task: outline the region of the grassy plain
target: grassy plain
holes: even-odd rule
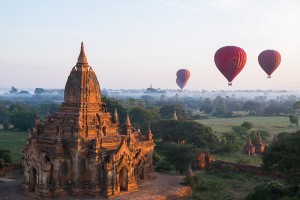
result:
[[[233,126],[237,126],[241,125],[244,121],[250,122],[254,125],[252,130],[265,130],[269,132],[271,136],[275,133],[286,132],[292,132],[297,130],[299,128],[294,125],[291,125],[291,124],[288,117],[255,117],[250,117],[246,116],[248,117],[232,118],[214,118],[197,120],[197,123],[198,122],[211,127],[214,132],[219,136],[221,134],[225,132],[230,131]]]
[[[21,163],[21,159],[23,155],[23,152],[22,152],[25,146],[27,137],[28,136],[28,132],[11,131],[1,130],[0,131],[0,149],[5,149],[10,150],[12,158],[12,162],[16,164],[20,164]]]
[[[229,170],[219,171],[212,171],[214,170],[206,172],[201,172],[196,175],[197,179],[197,185],[193,191],[193,198],[199,200],[203,200],[236,199],[244,199],[254,187],[260,184],[275,180],[274,178],[253,175],[253,174],[240,173]]]
[[[221,160],[234,163],[247,164],[251,165],[260,166],[262,164],[262,160],[260,156],[258,155],[245,155],[241,153],[224,153],[220,154],[214,154],[216,160]]]
[[[292,132],[298,130],[298,127],[295,125],[291,125],[288,117],[252,117],[246,116],[248,117],[232,118],[213,118],[197,120],[197,122],[201,123],[208,126],[212,128],[213,132],[216,136],[221,136],[225,132],[231,131],[233,126],[237,126],[241,125],[245,121],[253,123],[253,128],[250,130],[264,130],[270,133],[267,144],[271,142],[274,134],[282,132]],[[240,153],[225,153],[221,154],[215,154],[216,159],[231,162],[237,163],[254,165],[259,166],[262,162],[260,156],[252,156],[244,155]]]

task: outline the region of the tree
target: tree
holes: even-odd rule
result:
[[[282,133],[278,135],[278,140],[270,145],[265,151],[262,158],[264,167],[270,170],[279,170],[285,173],[286,177],[287,177],[287,181],[295,185],[299,185],[300,183],[300,131],[293,133]]]
[[[244,111],[257,112],[262,108],[260,107],[262,107],[260,103],[256,101],[246,101],[244,104],[243,109]]]
[[[298,191],[298,188],[296,187],[289,187],[285,186],[280,183],[276,181],[272,181],[268,183],[261,184],[255,187],[253,192],[250,193],[246,198],[246,200],[276,200],[287,199],[285,200],[292,199],[296,199],[296,195]]]
[[[300,105],[300,101],[296,101],[293,105],[293,107],[296,113],[297,121],[296,125],[298,126],[299,116]]]
[[[250,130],[253,126],[254,125],[250,122],[244,121],[241,125],[241,126],[247,128],[245,129]]]
[[[129,108],[122,104],[121,101],[117,100],[113,98],[110,98],[106,96],[103,96],[102,99],[102,101],[106,103],[107,109],[109,113],[110,111],[112,115],[114,114],[114,110],[117,109],[117,111],[119,118],[120,123],[124,123],[126,119],[126,115],[129,114]]]
[[[38,113],[42,115],[47,115],[48,111],[49,111],[52,116],[56,111],[57,113],[58,107],[59,109],[59,104],[56,103],[52,101],[48,101],[50,102],[43,102],[38,106],[36,108],[37,113]]]
[[[155,98],[149,95],[144,95],[140,98],[147,104],[145,105],[153,105],[155,102]]]
[[[171,105],[165,105],[160,108],[160,115],[162,119],[172,119],[172,117],[175,110],[176,112],[176,114],[179,120],[188,120],[189,118],[186,112],[182,106],[178,104],[175,104]]]
[[[212,102],[210,98],[205,98],[205,99],[201,108],[201,110],[203,110],[206,114],[211,113],[213,109]]]
[[[3,123],[3,128],[4,130],[8,130],[9,128],[10,123],[9,122],[8,120],[4,120]]]
[[[212,133],[212,129],[209,127],[194,121],[187,121],[165,120],[161,120],[161,121],[154,123],[152,127],[152,132],[155,139],[162,139],[163,142],[186,143],[193,144],[199,148],[208,150],[208,149],[212,150],[216,149],[219,145],[219,141],[217,137]]]
[[[244,145],[243,141],[240,136],[236,133],[232,132],[228,132],[224,134],[223,135],[221,138],[221,148],[218,150],[221,152],[234,152],[241,151],[242,146]]]
[[[13,86],[12,87],[9,92],[11,94],[16,94],[18,91],[18,89]]]
[[[152,109],[147,109],[140,107],[135,107],[131,109],[130,114],[130,118],[133,125],[138,128],[142,129],[142,132],[144,132],[148,131],[148,125],[152,124],[154,122],[159,120],[159,113]]]
[[[296,101],[293,105],[293,109],[296,110],[300,109],[300,101]]]
[[[274,115],[287,114],[291,112],[292,112],[293,109],[290,107],[282,105],[279,105],[275,106],[270,106],[265,108],[264,113],[267,115]]]
[[[289,116],[289,120],[291,123],[292,124],[296,124],[298,127],[298,117],[294,114],[290,114]]]
[[[10,104],[9,111],[11,112],[10,119],[11,124],[13,125],[15,129],[19,129],[21,131],[25,131],[29,129],[33,126],[36,114],[34,110],[29,108],[24,105],[20,104],[12,104],[11,106]]]
[[[248,134],[248,129],[246,127],[242,126],[233,126],[232,129],[233,132],[236,133],[240,136],[244,136]]]
[[[228,114],[227,101],[226,99],[221,97],[222,96],[217,96],[213,101],[213,103],[215,107],[214,115],[219,116],[227,116]]]
[[[7,163],[11,163],[12,161],[11,154],[9,150],[5,149],[0,149],[0,158],[5,159],[3,160]]]
[[[194,148],[194,146],[190,144],[183,144],[169,143],[163,145],[163,155],[165,155],[166,160],[171,163],[180,174],[182,174],[188,170],[188,168],[192,163],[195,157]]]
[[[0,123],[4,123],[5,120],[8,120],[9,116],[9,112],[6,106],[1,102],[0,103]]]
[[[34,92],[35,95],[39,95],[44,93],[47,91],[45,89],[41,88],[36,88]]]

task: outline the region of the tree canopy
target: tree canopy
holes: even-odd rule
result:
[[[176,112],[176,114],[179,120],[185,120],[189,119],[189,118],[186,112],[183,107],[179,104],[172,104],[170,105],[163,105],[160,109],[160,114],[162,119],[172,119],[172,117],[175,110]]]
[[[300,184],[300,131],[293,133],[282,133],[278,135],[278,141],[274,142],[268,149],[267,147],[262,157],[263,161],[263,166],[271,170],[280,170],[284,172],[288,178],[288,181],[294,184]]]
[[[212,129],[202,124],[198,123],[194,121],[186,121],[166,120],[162,120],[153,124],[152,129],[153,134],[156,139],[162,139],[163,142],[187,143],[193,144],[202,149],[210,149],[212,150],[217,148],[219,144],[218,138],[212,133]]]

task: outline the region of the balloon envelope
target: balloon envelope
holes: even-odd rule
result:
[[[280,53],[274,50],[266,50],[262,52],[261,52],[258,57],[258,61],[262,69],[268,74],[268,78],[271,78],[271,74],[277,69],[280,64],[281,60],[281,56]]]
[[[232,80],[239,74],[246,64],[247,56],[245,52],[242,48],[234,46],[226,46],[217,50],[215,54],[214,59],[216,65],[219,70],[225,77],[228,81],[228,85],[231,85]]]
[[[178,86],[182,89],[184,88],[187,83],[187,81],[188,81],[190,77],[190,73],[189,70],[185,69],[179,69],[176,74],[177,76],[176,82]]]

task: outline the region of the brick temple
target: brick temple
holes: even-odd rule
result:
[[[262,141],[262,137],[261,139],[260,132],[257,139],[257,143],[254,145],[253,146],[252,141],[250,135],[248,136],[248,140],[246,145],[244,146],[243,153],[244,154],[248,155],[261,154],[264,152],[266,146]]]
[[[65,86],[64,101],[58,111],[52,116],[48,113],[43,124],[37,116],[33,130],[30,132],[24,154],[23,162],[25,179],[22,188],[25,194],[32,194],[40,196],[57,197],[67,195],[89,195],[109,197],[118,196],[121,191],[133,191],[138,189],[138,180],[151,178],[153,170],[152,157],[155,144],[152,138],[152,134],[149,126],[148,133],[143,134],[138,130],[133,129],[128,115],[125,124],[120,124],[116,109],[113,114],[107,111],[106,104],[101,101],[101,90],[95,73],[88,63],[82,42],[80,52],[77,63],[72,69]]]

